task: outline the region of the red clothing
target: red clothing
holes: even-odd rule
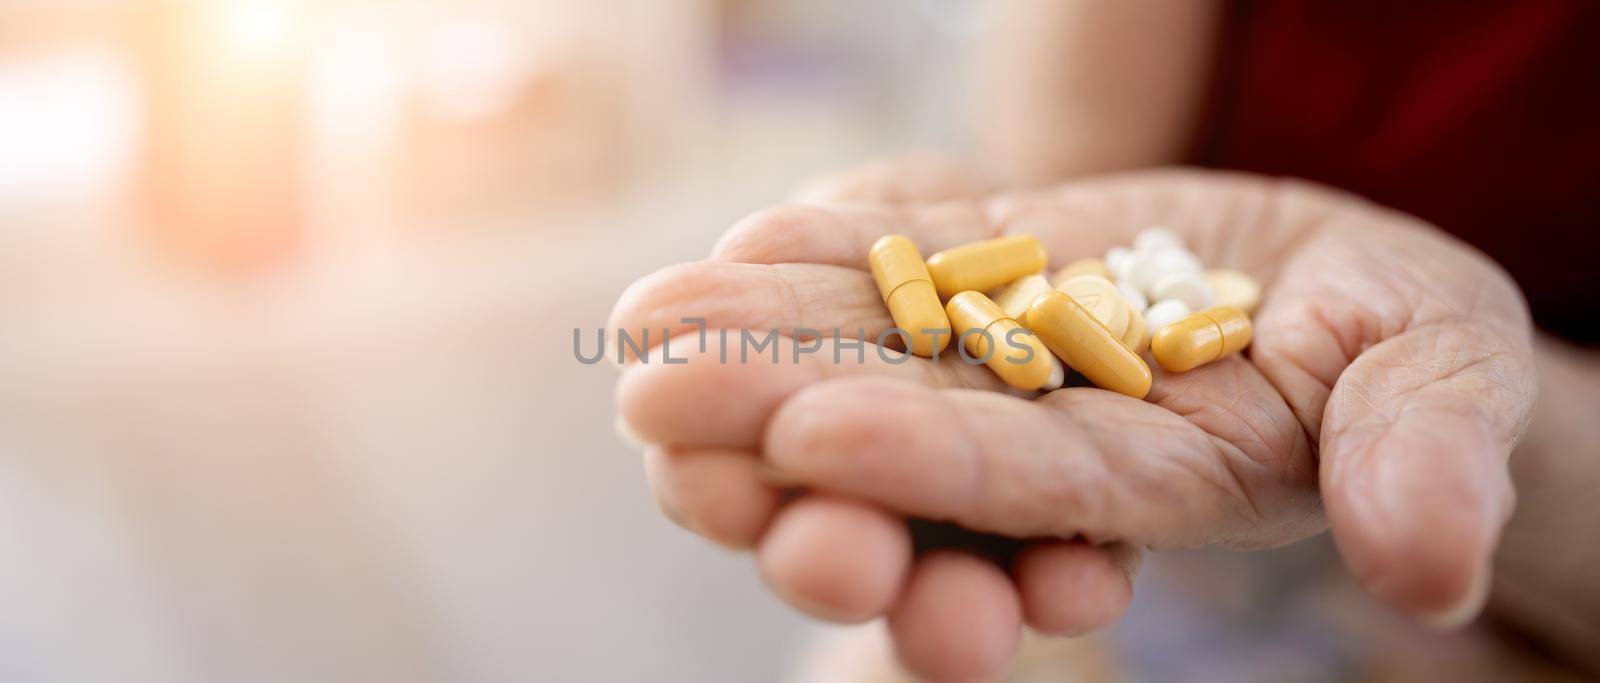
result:
[[[1583,0],[1532,0],[1377,2],[1369,0],[1240,0],[1233,3],[1223,27],[1213,101],[1193,161],[1202,165],[1300,177],[1340,187],[1418,216],[1475,245],[1502,264],[1524,288],[1539,326],[1583,343],[1600,343],[1600,234],[1600,3]]]

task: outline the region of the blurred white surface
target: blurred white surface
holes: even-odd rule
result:
[[[52,39],[0,30],[0,42],[24,40],[21,53],[0,52],[0,102],[43,102],[78,118],[7,108],[0,121],[0,407],[0,681],[768,681],[786,676],[808,623],[765,592],[747,557],[716,549],[665,521],[649,498],[638,456],[613,435],[612,368],[573,359],[573,328],[592,336],[625,285],[659,267],[705,256],[720,233],[744,214],[779,200],[804,176],[882,153],[949,143],[958,118],[947,72],[925,66],[962,61],[900,2],[869,10],[793,9],[746,22],[727,66],[704,64],[717,39],[711,1],[647,5],[609,32],[589,33],[604,12],[573,12],[576,46],[621,45],[632,109],[615,176],[602,158],[586,182],[614,184],[563,202],[563,187],[525,193],[516,171],[542,182],[588,162],[613,129],[581,126],[609,95],[571,86],[602,71],[535,81],[528,118],[460,125],[506,103],[455,90],[496,84],[499,46],[448,34],[485,49],[471,78],[430,82],[460,109],[420,129],[398,89],[392,38],[339,34],[329,71],[313,71],[306,232],[286,258],[244,275],[206,273],[144,238],[124,187],[142,100],[127,64],[71,48],[58,60],[49,40],[90,45],[116,30],[119,15],[55,14],[46,2],[0,9],[51,18]],[[411,204],[410,190],[453,183],[434,205]]]
[[[0,318],[0,542],[9,561],[0,566],[0,678],[7,680],[770,680],[786,668],[798,619],[765,594],[746,558],[713,549],[662,520],[648,497],[637,457],[612,434],[611,367],[580,365],[571,354],[572,328],[594,331],[625,284],[657,267],[702,256],[720,231],[746,211],[777,198],[799,170],[792,159],[761,171],[741,162],[737,181],[721,165],[692,171],[607,207],[560,217],[532,230],[470,230],[391,247],[380,255],[329,262],[232,290],[196,290],[135,260],[73,251],[47,269],[26,265],[57,250],[42,241],[0,256],[7,304]]]

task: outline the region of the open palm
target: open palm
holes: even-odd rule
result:
[[[727,545],[756,546],[762,574],[782,597],[810,614],[846,622],[888,615],[902,660],[929,678],[955,680],[994,674],[1010,656],[1020,621],[1047,632],[1076,633],[1104,624],[1126,608],[1137,549],[1223,545],[1252,548],[1292,542],[1332,526],[1346,562],[1373,594],[1406,610],[1455,621],[1476,612],[1487,577],[1487,560],[1512,503],[1504,462],[1528,417],[1533,399],[1529,326],[1519,293],[1491,262],[1427,225],[1348,196],[1296,182],[1196,171],[1160,171],[1077,182],[1044,190],[983,195],[948,169],[933,167],[873,175],[812,192],[827,201],[771,209],[738,224],[718,245],[711,260],[661,270],[630,287],[613,312],[612,327],[688,335],[670,350],[686,364],[662,364],[660,355],[628,365],[618,389],[619,413],[630,431],[647,444],[652,484],[665,509],[689,527]],[[1266,286],[1249,353],[1181,374],[1157,373],[1147,402],[1084,386],[1027,397],[1008,392],[986,369],[954,359],[884,358],[869,345],[892,325],[866,265],[867,248],[882,234],[908,235],[926,253],[1001,234],[1032,233],[1046,244],[1053,267],[1128,242],[1139,229],[1157,224],[1173,227],[1206,263],[1248,271]],[[965,551],[914,552],[903,516],[949,521],[972,530],[1027,540],[1005,568]],[[786,340],[779,361],[737,362],[739,329],[780,332],[821,349],[795,359]],[[836,328],[847,339],[868,339],[868,350],[834,353]],[[702,351],[686,318],[705,318],[710,341]],[[731,329],[729,362],[721,362],[718,329]],[[789,485],[807,493],[786,501]]]

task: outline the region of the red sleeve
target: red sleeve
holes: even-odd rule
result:
[[[1222,35],[1213,99],[1194,160],[1203,165],[1301,177],[1341,187],[1426,219],[1482,249],[1506,267],[1528,295],[1539,325],[1583,343],[1600,343],[1600,268],[1594,264],[1600,229],[1600,4],[1581,0],[1526,0],[1383,2],[1368,0],[1233,1]]]

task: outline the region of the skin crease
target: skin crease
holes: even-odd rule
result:
[[[838,267],[818,285],[838,294],[871,287],[863,247],[889,229],[905,233],[926,250],[1023,229],[1045,240],[1055,267],[1127,240],[1143,225],[1178,225],[1204,261],[1251,272],[1267,289],[1249,359],[1233,358],[1178,376],[1159,373],[1148,404],[1092,389],[1066,389],[1032,401],[1000,392],[962,365],[911,358],[899,366],[882,363],[631,365],[619,386],[619,413],[642,438],[688,453],[703,448],[735,449],[761,458],[787,482],[873,501],[905,514],[957,521],[972,529],[1024,537],[1084,537],[1151,547],[1270,546],[1304,538],[1331,525],[1348,564],[1376,596],[1411,612],[1448,615],[1472,597],[1511,501],[1504,459],[1530,413],[1533,391],[1527,320],[1516,290],[1485,259],[1425,225],[1338,193],[1305,184],[1225,174],[1164,170],[977,200],[872,207],[796,207],[763,212],[735,227],[716,249],[718,261],[775,263],[767,273],[787,282],[795,263]],[[648,278],[625,293],[611,321],[620,328],[683,315],[707,315],[711,328],[757,319],[820,328],[840,319],[867,320],[849,296],[725,300],[727,263],[678,266],[670,279]],[[1080,629],[1103,625],[1124,607],[1076,599],[1031,568],[1006,585],[1025,612]],[[1082,595],[1126,591],[1126,577],[1086,567],[1103,566],[1112,551],[1084,546],[1093,552],[1044,555],[1056,576],[1080,576]],[[937,670],[938,663],[918,660],[936,629],[895,627],[897,647],[915,671]],[[847,533],[846,526],[819,516],[815,538]],[[788,553],[769,562],[807,564],[806,555]],[[863,599],[847,617],[862,618],[873,601]],[[1429,543],[1444,528],[1457,543]],[[785,595],[803,609],[818,611],[804,599]],[[915,438],[915,448],[887,447]]]

